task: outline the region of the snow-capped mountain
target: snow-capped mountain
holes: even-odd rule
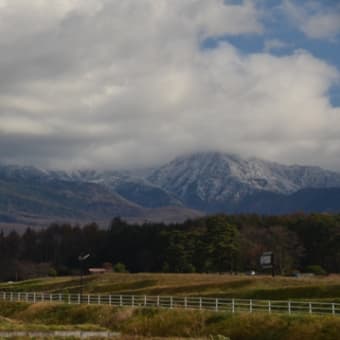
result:
[[[24,179],[31,180],[31,179],[38,180],[44,180],[49,179],[51,175],[49,171],[47,170],[31,166],[6,165],[1,165],[0,163],[0,177],[4,179],[19,179],[26,180]]]
[[[316,167],[283,165],[254,158],[246,159],[236,155],[214,152],[206,152],[179,157],[156,170],[148,177],[149,181],[172,193],[181,199],[185,205],[208,211],[216,211],[239,204],[245,197],[256,192],[263,191],[284,194],[290,194],[306,188],[321,188],[340,187],[340,174]]]
[[[142,221],[151,220],[179,221],[183,219],[201,215],[201,213],[184,207],[181,203],[162,189],[153,185],[142,178],[132,176],[125,172],[101,172],[92,170],[67,172],[55,170],[48,170],[31,167],[0,165],[0,223],[23,224],[41,225],[45,221],[80,221],[84,222],[97,221],[106,223],[116,216]]]
[[[68,181],[79,181],[89,183],[94,183],[105,187],[112,192],[120,195],[126,199],[136,204],[149,208],[154,208],[168,206],[181,206],[181,202],[165,190],[150,182],[145,178],[141,176],[136,176],[134,170],[116,171],[105,171],[101,172],[93,170],[83,170],[81,171],[74,171],[70,173],[66,173],[58,174],[58,179],[62,179]]]
[[[203,213],[224,212],[286,213],[297,211],[325,211],[340,212],[340,174],[316,167],[283,165],[254,158],[243,158],[236,155],[214,152],[204,152],[179,157],[161,167],[143,171],[128,170],[124,171],[110,171],[82,170],[69,172],[56,170],[48,170],[32,167],[9,166],[0,165],[0,219],[13,220],[19,215],[38,217],[68,218],[109,219],[115,216],[132,217],[143,219],[155,216],[160,220],[166,211],[167,221],[178,220]]]

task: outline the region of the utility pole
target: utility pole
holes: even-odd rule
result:
[[[80,302],[82,301],[83,289],[83,282],[84,268],[84,264],[85,260],[87,260],[90,256],[90,254],[85,254],[87,255],[79,255],[78,258],[80,265]]]

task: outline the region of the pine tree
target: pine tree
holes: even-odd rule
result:
[[[208,218],[207,223],[207,261],[209,269],[214,271],[223,272],[229,271],[231,272],[235,271],[235,264],[239,246],[239,234],[236,226],[229,223],[226,217],[222,215],[219,215]]]

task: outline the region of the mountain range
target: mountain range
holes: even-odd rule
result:
[[[87,222],[94,221],[106,223],[115,216],[120,216],[128,220],[141,221],[147,220],[172,222],[216,212],[236,213],[280,214],[298,212],[340,212],[340,173],[316,167],[295,165],[289,166],[254,158],[243,158],[237,155],[215,152],[202,152],[179,157],[164,165],[142,171],[127,170],[121,171],[114,170],[110,171],[82,170],[69,172],[11,165],[0,165],[0,224],[42,224],[53,221]]]

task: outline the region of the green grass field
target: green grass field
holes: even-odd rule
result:
[[[193,274],[129,274],[107,273],[107,274],[84,277],[84,293],[95,293],[164,295],[195,296],[237,298],[268,299],[280,299],[284,300],[291,299],[303,299],[340,302],[340,275],[332,275],[325,277],[299,278],[289,277],[251,276],[241,275]],[[0,291],[23,291],[79,293],[80,283],[79,277],[57,277],[55,278],[44,278],[18,282],[0,284]]]

